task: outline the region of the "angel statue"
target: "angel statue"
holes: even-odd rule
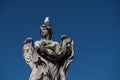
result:
[[[40,33],[42,37],[43,38],[39,40],[34,42],[34,44],[32,38],[28,38],[24,41],[23,48],[23,55],[26,62],[30,67],[32,70],[31,74],[30,75],[29,80],[66,80],[66,72],[70,64],[73,59],[74,56],[73,41],[71,38],[65,35],[63,35],[59,38],[61,38],[61,42],[59,43],[51,40],[52,36],[52,32],[53,33],[51,28],[50,27],[49,17],[46,17],[46,18],[43,25],[40,28]]]

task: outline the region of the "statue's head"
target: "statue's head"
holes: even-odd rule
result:
[[[53,33],[51,28],[45,25],[42,25],[40,28],[40,33],[43,38],[51,39],[52,37],[52,33]]]

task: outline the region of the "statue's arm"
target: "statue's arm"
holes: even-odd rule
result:
[[[45,51],[45,55],[51,60],[57,60],[61,59],[64,55],[66,51],[66,42],[64,40],[61,45],[56,44],[55,47],[47,47],[43,49]]]
[[[45,50],[48,52],[46,53],[49,59],[52,60],[59,60],[63,58],[65,56],[70,56],[66,58],[71,59],[73,58],[73,52],[74,54],[73,49],[73,40],[70,38],[66,38],[68,39],[63,39],[60,46],[58,46],[60,47],[55,50],[57,51],[55,51],[49,48]]]

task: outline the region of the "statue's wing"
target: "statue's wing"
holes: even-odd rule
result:
[[[67,69],[69,66],[74,57],[74,51],[73,42],[73,40],[71,44],[70,53],[68,50],[69,55],[67,59],[64,64],[65,69]],[[66,51],[66,53],[67,53],[67,52]]]
[[[69,44],[66,50],[65,54],[62,60],[61,59],[62,65],[60,67],[59,73],[61,80],[65,80],[66,78],[66,72],[70,64],[74,57],[74,50],[73,45],[73,41],[72,39],[70,46]]]
[[[35,46],[32,53],[32,60],[33,62],[37,62],[39,57],[38,53],[37,52],[37,48]]]
[[[24,41],[23,48],[23,56],[27,64],[32,68],[33,66],[32,56],[33,48],[33,42],[32,38],[28,38]]]

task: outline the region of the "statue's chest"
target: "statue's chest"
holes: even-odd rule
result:
[[[55,47],[55,44],[50,41],[41,41],[39,45],[41,48],[41,46],[48,47]]]

